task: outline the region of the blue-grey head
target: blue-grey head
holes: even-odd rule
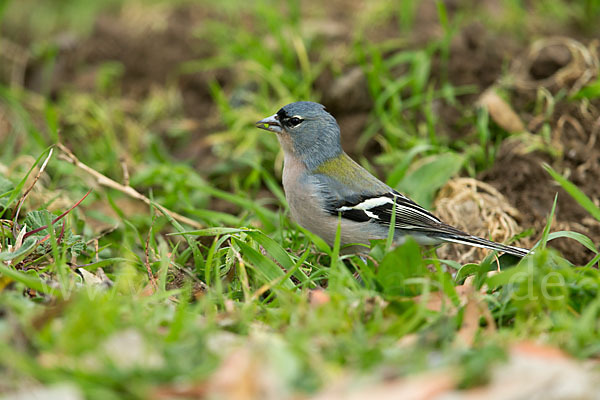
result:
[[[304,162],[309,169],[314,169],[323,162],[334,157],[339,156],[342,152],[340,141],[340,129],[334,117],[326,111],[324,106],[319,103],[304,101],[289,104],[283,107],[275,114],[256,123],[256,127],[276,133],[285,152],[292,152]]]

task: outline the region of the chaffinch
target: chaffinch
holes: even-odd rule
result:
[[[340,129],[334,117],[326,111],[324,106],[318,103],[302,101],[286,105],[275,114],[256,123],[256,127],[276,133],[284,152],[283,185],[292,216],[300,225],[324,239],[330,245],[334,244],[338,223],[342,225],[340,231],[341,245],[346,247],[345,252],[366,252],[369,248],[358,244],[369,244],[371,239],[387,239],[392,216],[395,215],[394,245],[401,244],[409,234],[419,243],[425,245],[434,245],[446,242],[459,243],[509,253],[522,258],[530,252],[526,249],[500,244],[468,234],[445,223],[407,197],[393,189],[375,177],[354,161],[343,151],[340,141]]]

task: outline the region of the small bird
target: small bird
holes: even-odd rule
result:
[[[367,251],[371,239],[387,239],[392,217],[395,217],[393,245],[402,244],[409,235],[422,245],[434,245],[446,242],[457,243],[499,251],[522,257],[530,252],[525,249],[501,244],[468,234],[445,223],[410,199],[379,180],[353,160],[343,151],[340,141],[340,129],[334,117],[328,113],[323,105],[313,102],[301,101],[286,105],[275,114],[256,123],[256,127],[276,133],[284,152],[283,185],[292,216],[300,225],[324,239],[330,246],[334,244],[337,228],[340,223],[340,241],[346,253],[363,253]]]

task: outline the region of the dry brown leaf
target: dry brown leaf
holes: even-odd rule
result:
[[[481,95],[478,101],[479,105],[487,110],[491,118],[501,127],[510,133],[525,132],[525,127],[521,119],[508,103],[497,94],[493,88],[489,88]]]
[[[599,399],[600,373],[588,365],[571,358],[559,349],[530,342],[522,342],[512,346],[509,351],[510,357],[507,363],[494,367],[489,385],[461,392],[455,391],[438,398],[443,400],[458,399],[514,400],[523,399],[555,400],[582,399]]]
[[[165,362],[163,358],[145,339],[136,329],[127,329],[116,333],[106,339],[102,344],[103,354],[114,363],[114,365],[122,369],[132,369],[136,368],[153,369],[158,369],[163,367]]]
[[[454,374],[449,371],[435,371],[407,377],[402,379],[391,381],[368,384],[357,388],[356,379],[345,381],[319,394],[311,399],[314,400],[361,400],[366,399],[389,400],[423,400],[436,398],[456,387],[457,379]]]
[[[510,350],[512,355],[523,355],[543,358],[550,359],[570,359],[569,355],[560,349],[558,348],[529,341],[523,341],[513,345]]]
[[[61,383],[50,386],[44,387],[25,387],[13,393],[3,395],[1,400],[22,400],[29,399],[60,400],[83,400],[84,396],[80,389],[75,385],[68,383]]]
[[[449,310],[456,311],[457,308],[454,304],[451,299],[446,296],[444,292],[440,291],[430,293],[426,296],[423,295],[415,296],[413,300],[420,303],[423,299],[427,299],[426,307],[430,310],[440,312],[444,308]],[[472,286],[466,284],[464,285],[456,286],[455,290],[460,301],[460,304],[466,304],[469,296],[469,293],[474,290]]]
[[[150,281],[139,293],[140,296],[144,297],[148,297],[153,295],[156,292],[156,288]]]
[[[106,276],[101,268],[98,268],[97,274],[88,271],[84,268],[78,268],[77,270],[81,275],[85,285],[90,286],[103,287],[107,288],[113,285],[113,282]]]
[[[475,290],[471,285],[472,290],[467,292],[467,300],[461,328],[457,333],[457,338],[461,344],[468,346],[472,346],[475,339],[476,335],[480,328],[479,324],[481,317],[485,318],[487,324],[486,329],[487,333],[494,333],[496,330],[496,326],[487,304]]]
[[[314,307],[318,307],[328,303],[330,302],[330,297],[328,293],[324,290],[322,289],[316,289],[309,291],[308,296],[310,305]]]
[[[199,383],[197,384],[182,384],[164,385],[155,388],[149,398],[157,400],[176,399],[180,398],[185,399],[205,399],[207,389],[205,383]]]
[[[263,400],[288,398],[284,393],[284,388],[281,386],[279,378],[269,366],[267,361],[262,357],[262,353],[254,351],[247,346],[240,347],[230,352],[218,369],[208,381],[207,392],[212,397],[233,400],[246,400],[259,399]]]
[[[472,279],[467,279],[463,285],[454,287],[460,301],[460,305],[465,305],[465,310],[461,327],[457,334],[457,337],[463,345],[471,346],[479,329],[479,322],[482,317],[487,321],[486,329],[490,334],[496,331],[495,323],[488,308],[487,304],[472,285]],[[452,313],[456,312],[458,308],[454,304],[442,291],[430,293],[428,296],[426,306],[429,310],[440,312],[445,308]],[[413,300],[420,302],[423,296],[416,296]]]
[[[219,368],[211,378],[209,382],[209,393],[222,395],[222,397],[234,400],[249,400],[259,398],[260,389],[257,377],[258,371],[261,367],[257,361],[252,355],[249,349],[242,347],[232,353],[224,360]]]

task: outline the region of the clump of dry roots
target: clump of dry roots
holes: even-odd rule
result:
[[[525,56],[516,58],[511,67],[513,79],[513,86],[518,90],[536,90],[542,87],[553,92],[559,89],[567,89],[569,94],[574,94],[597,77],[600,64],[597,51],[598,51],[599,40],[594,40],[587,46],[574,39],[566,37],[551,37],[538,40],[532,44]]]
[[[479,236],[497,242],[504,243],[522,231],[516,221],[519,217],[519,213],[500,192],[490,185],[472,178],[463,177],[450,180],[439,192],[435,202],[436,214],[445,222],[473,235]],[[446,245],[438,248],[437,253],[440,258],[455,260],[462,264],[472,262],[478,262],[488,254],[489,250],[462,245]]]

